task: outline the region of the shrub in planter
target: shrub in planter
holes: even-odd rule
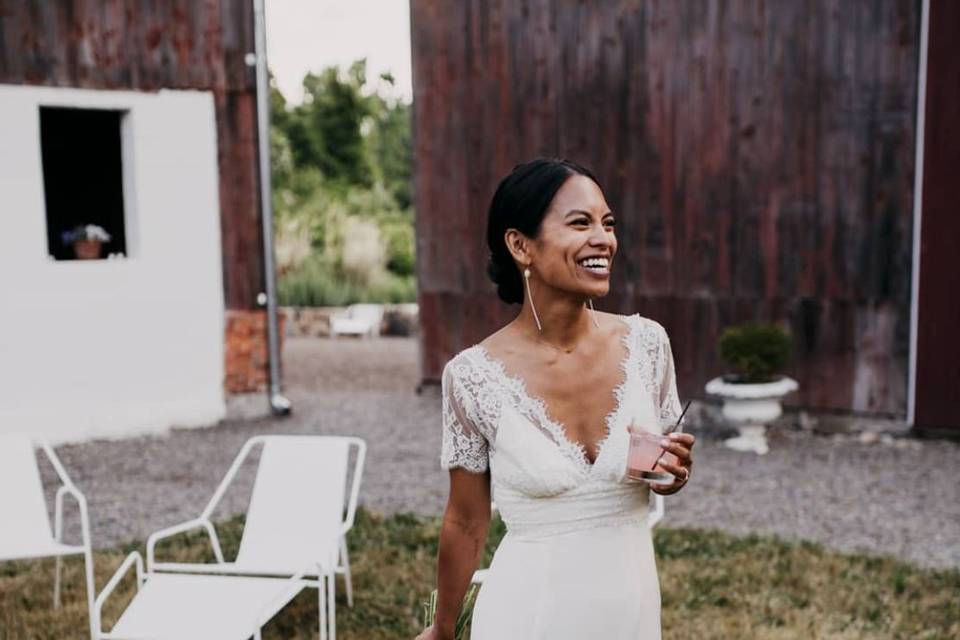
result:
[[[724,381],[732,383],[762,383],[776,380],[790,359],[792,351],[792,341],[790,336],[783,328],[776,324],[746,324],[726,328],[719,339],[720,356],[731,372],[724,376]]]
[[[782,415],[781,398],[799,387],[795,381],[781,374],[790,358],[792,349],[791,336],[777,324],[746,324],[728,328],[722,333],[719,343],[720,356],[731,372],[707,382],[706,393],[723,398],[722,413],[727,420],[738,428],[740,435],[725,442],[727,446],[736,450],[765,454],[769,450],[765,435],[766,424]]]

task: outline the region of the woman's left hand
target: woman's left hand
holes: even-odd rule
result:
[[[684,433],[672,433],[665,437],[667,444],[663,446],[664,450],[674,455],[677,459],[675,464],[662,460],[657,466],[670,473],[674,476],[674,481],[668,485],[659,485],[651,484],[651,489],[661,495],[669,495],[677,492],[686,485],[689,480],[693,462],[692,457],[692,449],[696,440],[692,434]]]

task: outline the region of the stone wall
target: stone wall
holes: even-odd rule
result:
[[[225,328],[225,372],[224,387],[226,392],[231,394],[262,391],[267,389],[269,382],[269,362],[267,328],[267,315],[265,310],[248,311],[242,310],[227,310]],[[278,318],[280,324],[279,331],[282,353],[282,342],[284,334],[285,314],[280,311]]]
[[[286,320],[286,335],[302,337],[328,337],[330,333],[330,318],[334,315],[345,312],[345,307],[284,307],[280,310]],[[384,316],[381,328],[381,335],[392,336],[405,336],[414,335],[419,332],[419,319],[418,306],[412,303],[407,304],[390,304],[384,305]]]

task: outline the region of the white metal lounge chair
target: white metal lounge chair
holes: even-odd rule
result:
[[[379,336],[384,314],[383,306],[378,304],[355,304],[349,306],[344,314],[335,315],[330,318],[331,336],[346,335]]]
[[[139,554],[131,553],[99,596],[94,609],[99,639],[133,638],[242,640],[252,637],[259,638],[260,628],[306,586],[318,588],[320,640],[335,639],[335,575],[344,574],[348,604],[352,605],[352,588],[345,536],[354,523],[366,446],[359,438],[327,436],[260,436],[248,439],[199,518],[154,533],[147,540],[146,574]],[[256,445],[263,446],[237,559],[232,562],[225,561],[211,516],[247,456]],[[156,545],[161,540],[194,529],[204,529],[209,536],[216,564],[157,562]],[[100,613],[104,603],[129,568],[136,568],[138,592],[129,606],[109,632],[101,630]],[[352,448],[357,452],[348,488],[348,462]]]
[[[648,512],[647,519],[647,523],[650,529],[653,529],[662,519],[664,515],[664,496],[651,492],[650,494],[653,498],[653,502]],[[484,568],[482,569],[477,569],[474,573],[471,580],[471,584],[478,585],[482,585],[488,573],[489,569]],[[494,502],[491,505],[491,511],[496,513],[496,506]]]
[[[89,521],[86,502],[83,495],[73,484],[60,461],[48,443],[39,440],[39,445],[53,466],[61,483],[55,497],[54,524],[52,533],[34,448],[34,442],[27,435],[2,435],[0,439],[0,529],[0,561],[56,557],[56,569],[53,600],[54,608],[60,608],[61,557],[84,554],[88,610],[92,635],[93,628],[94,583]],[[82,541],[80,545],[63,544],[63,498],[68,495],[75,499],[79,507]]]

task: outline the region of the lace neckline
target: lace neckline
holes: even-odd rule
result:
[[[526,405],[520,409],[525,413],[532,413],[538,423],[553,436],[559,448],[587,474],[591,473],[597,466],[606,449],[607,443],[616,430],[616,426],[621,421],[624,407],[624,396],[631,379],[632,364],[636,356],[635,349],[637,328],[639,324],[638,313],[631,316],[615,316],[627,326],[628,330],[619,338],[625,349],[625,353],[620,363],[623,380],[612,389],[614,400],[614,406],[604,419],[604,433],[598,440],[595,447],[596,457],[590,462],[585,445],[569,437],[563,424],[552,417],[544,400],[529,391],[522,376],[508,373],[503,362],[491,354],[487,348],[479,344],[474,345],[470,350],[476,352],[485,364],[494,369],[500,382],[507,386],[514,396]]]

